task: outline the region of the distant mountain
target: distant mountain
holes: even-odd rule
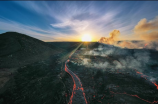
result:
[[[9,68],[18,67],[35,62],[41,60],[43,60],[47,58],[51,55],[53,55],[63,51],[63,50],[55,46],[49,44],[40,40],[34,38],[20,33],[12,32],[5,32],[7,33],[0,34],[0,69],[5,68]]]

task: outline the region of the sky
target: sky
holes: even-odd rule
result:
[[[158,16],[158,1],[0,1],[0,34],[9,31],[13,31],[25,34],[36,38],[45,41],[81,41],[82,36],[86,34],[91,35],[93,41],[98,41],[102,37],[108,37],[110,32],[115,29],[119,30],[121,34],[120,39],[125,40],[138,39],[133,36],[133,30],[140,20],[144,18],[148,21],[152,20]]]

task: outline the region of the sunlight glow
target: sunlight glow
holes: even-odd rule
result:
[[[87,42],[88,42],[92,41],[91,36],[87,34],[86,34],[82,37],[82,41]]]

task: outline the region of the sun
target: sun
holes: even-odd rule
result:
[[[89,34],[85,34],[82,38],[83,43],[84,42],[88,42],[92,41],[91,36]]]

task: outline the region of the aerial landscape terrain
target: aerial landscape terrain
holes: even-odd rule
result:
[[[158,1],[0,1],[0,104],[158,104],[158,10]]]
[[[88,103],[92,104],[107,103],[127,103],[132,104],[136,102],[143,104],[147,103],[158,103],[158,87],[157,83],[158,57],[158,51],[151,49],[141,48],[143,49],[130,49],[117,47],[97,42],[43,42],[41,41],[23,34],[12,32],[8,32],[0,35],[1,39],[2,39],[1,44],[3,44],[0,48],[2,50],[0,59],[1,63],[0,68],[1,66],[1,79],[1,86],[0,99],[1,103],[8,104],[12,103],[13,104],[22,103],[31,104],[36,103],[40,104],[47,103],[45,104],[56,103],[54,104],[60,103],[64,104],[71,103],[71,101],[75,104],[80,104]],[[10,47],[9,51],[6,50]],[[13,42],[13,45],[9,45]]]

